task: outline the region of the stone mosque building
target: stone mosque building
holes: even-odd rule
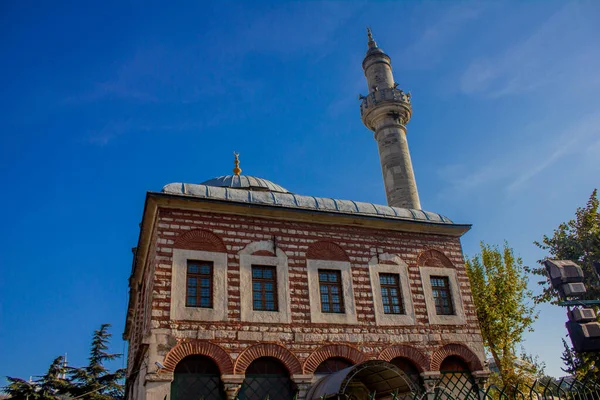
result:
[[[128,340],[127,398],[136,400],[233,399],[271,400],[337,398],[367,399],[372,392],[378,399],[391,398],[392,393],[429,392],[457,371],[475,385],[487,376],[483,345],[463,258],[460,238],[471,226],[454,222],[442,215],[421,209],[407,141],[406,128],[412,113],[410,94],[398,88],[393,76],[390,57],[378,47],[369,30],[368,50],[362,64],[370,93],[361,99],[360,113],[365,126],[374,132],[380,157],[388,205],[297,195],[266,179],[241,174],[237,154],[233,173],[197,184],[169,183],[159,192],[147,192],[138,244],[134,253],[124,339]]]

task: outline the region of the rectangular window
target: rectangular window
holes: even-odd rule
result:
[[[213,263],[205,261],[196,261],[188,260],[187,266],[186,287],[186,306],[188,307],[213,308]]]
[[[431,276],[430,280],[432,288],[433,296],[435,303],[436,313],[439,315],[454,315],[454,311],[453,304],[451,296],[448,277],[442,276]]]
[[[384,314],[404,314],[404,308],[402,303],[399,274],[385,273],[379,273],[381,292]]]
[[[256,266],[252,265],[252,275],[253,309],[259,311],[278,311],[277,296],[277,291],[276,268],[273,266]]]
[[[321,302],[321,308],[323,313],[345,313],[342,287],[341,272],[337,270],[318,270]]]

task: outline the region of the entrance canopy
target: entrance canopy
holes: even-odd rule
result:
[[[366,393],[375,393],[376,397],[385,396],[395,392],[399,394],[408,393],[418,390],[404,372],[392,364],[385,361],[377,360],[373,360],[349,367],[334,373],[326,376],[314,384],[309,391],[306,400],[312,400],[333,397],[344,394],[348,395],[358,391]]]

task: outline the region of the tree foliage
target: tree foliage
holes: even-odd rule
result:
[[[466,267],[471,286],[472,295],[475,305],[485,347],[493,357],[504,385],[514,385],[522,380],[523,375],[516,362],[517,357],[516,348],[521,341],[524,332],[530,330],[533,323],[537,317],[533,305],[528,305],[527,298],[531,296],[531,292],[527,288],[527,280],[521,259],[515,257],[511,248],[505,242],[502,249],[481,242],[481,253],[466,261]]]
[[[576,210],[575,219],[560,224],[554,231],[552,236],[544,235],[541,243],[536,241],[535,245],[549,253],[547,258],[569,260],[575,262],[582,267],[585,277],[584,281],[587,291],[584,299],[600,299],[600,285],[594,271],[593,262],[600,261],[600,220],[598,192],[596,188],[592,193],[585,207],[581,207]],[[600,380],[600,353],[591,353],[577,354],[565,343],[565,350],[562,358],[565,363],[564,371],[575,375],[581,378],[588,376]],[[527,270],[533,275],[544,277],[538,283],[542,288],[542,293],[534,298],[537,303],[550,302],[556,304],[558,300],[557,293],[548,282],[545,269],[542,264],[544,260],[539,260],[540,266]]]
[[[124,377],[125,370],[119,369],[112,374],[103,363],[120,357],[120,354],[112,354],[107,352],[109,340],[112,335],[108,332],[109,324],[103,324],[100,329],[95,331],[93,337],[88,366],[80,368],[71,368],[70,375],[73,385],[69,392],[75,396],[80,396],[86,394],[86,399],[93,400],[108,400],[123,397],[124,388],[121,382]]]
[[[46,374],[35,380],[26,381],[19,378],[7,377],[9,384],[5,390],[11,399],[48,400],[59,400],[61,394],[64,394],[68,390],[69,382],[63,378],[65,372],[64,357],[59,355],[51,364]]]
[[[599,201],[596,188],[590,197],[585,207],[577,209],[575,219],[560,224],[551,237],[544,235],[541,243],[536,241],[535,245],[548,252],[549,256],[539,261],[540,267],[526,269],[532,274],[544,277],[537,283],[543,287],[542,293],[534,298],[537,303],[549,302],[556,303],[558,297],[556,292],[549,284],[543,262],[546,258],[553,259],[570,260],[580,265],[584,273],[587,292],[584,297],[590,299],[600,299],[600,286],[594,272],[593,261],[600,261],[600,224]]]
[[[45,375],[36,380],[27,381],[19,378],[7,377],[9,383],[5,389],[10,399],[21,400],[58,400],[66,398],[80,398],[88,400],[105,400],[122,399],[124,395],[124,388],[122,382],[124,375],[124,370],[120,369],[112,373],[104,365],[106,361],[114,360],[122,355],[107,353],[111,333],[108,332],[109,324],[104,324],[94,332],[90,353],[89,362],[86,367],[79,368],[69,367],[65,365],[64,357],[60,356],[53,361]]]

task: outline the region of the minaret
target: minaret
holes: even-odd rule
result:
[[[406,125],[410,119],[412,112],[410,93],[406,93],[398,89],[393,77],[390,57],[383,52],[377,45],[372,36],[371,30],[367,27],[368,35],[368,50],[362,65],[368,84],[369,92],[368,96],[361,96],[361,117],[366,127],[374,132],[374,136],[378,146],[388,205],[396,207],[415,209],[421,209],[418,193],[413,170],[406,135]]]

